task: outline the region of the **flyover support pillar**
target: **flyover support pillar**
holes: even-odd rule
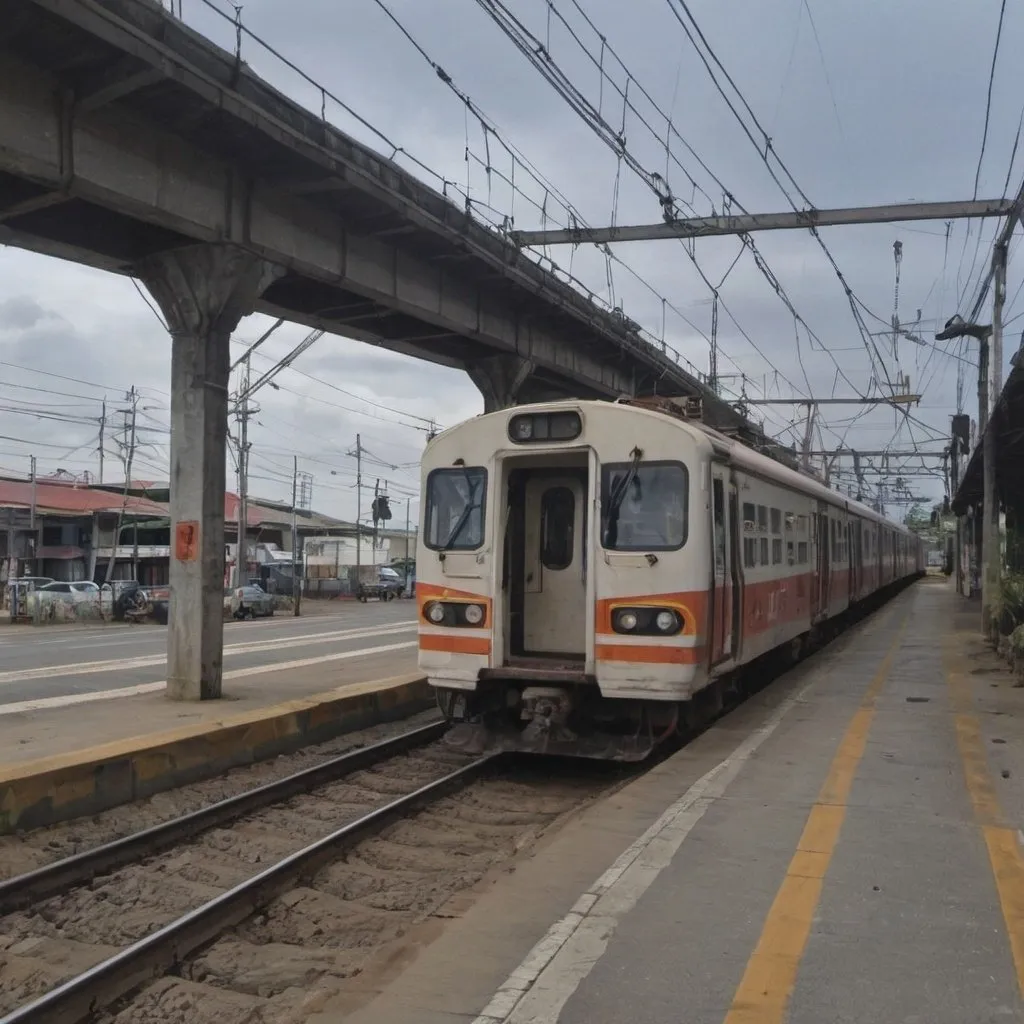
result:
[[[168,631],[167,696],[176,700],[207,700],[221,697],[223,658],[223,625],[225,473],[230,336],[242,317],[252,312],[258,297],[282,269],[232,245],[203,244],[172,250],[144,260],[135,269],[165,315],[172,341],[171,380],[170,500],[171,510],[170,609]]]
[[[477,360],[467,365],[466,370],[472,381],[483,396],[485,414],[514,406],[517,402],[519,393],[535,368],[533,361],[517,355],[509,354],[500,354]]]

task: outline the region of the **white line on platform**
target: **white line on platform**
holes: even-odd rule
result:
[[[224,646],[224,656],[253,653],[317,644],[349,641],[378,636],[385,636],[417,630],[416,622],[408,622],[376,627],[367,627],[310,635],[268,639]],[[23,682],[32,680],[127,670],[162,665],[166,663],[166,655],[162,653],[131,658],[67,664],[60,664],[0,672],[0,683]]]
[[[0,717],[14,714],[157,692],[166,687],[166,681],[161,681],[108,690],[0,704]],[[239,678],[279,671],[297,669],[314,665],[412,648],[418,645],[417,641],[383,645],[283,663],[274,663],[232,670],[223,672],[223,680]]]
[[[577,901],[569,913],[553,925],[498,990],[473,1024],[556,1024],[566,1003],[605,953],[617,925],[635,905],[672,858],[710,805],[722,796],[753,754],[772,734],[792,707],[804,698],[812,683],[784,700],[761,727],[751,734],[725,759],[705,774],[611,865]]]

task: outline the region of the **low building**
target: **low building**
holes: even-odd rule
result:
[[[44,576],[63,581],[106,580],[108,564],[104,562],[104,552],[108,556],[120,520],[122,541],[126,530],[134,530],[137,524],[168,519],[166,506],[136,495],[120,495],[72,480],[54,479],[31,480],[0,478],[0,583],[12,576]]]

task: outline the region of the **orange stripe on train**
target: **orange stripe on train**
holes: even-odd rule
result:
[[[419,649],[424,650],[456,654],[489,656],[491,652],[491,639],[482,637],[477,638],[431,634],[420,634],[419,639]]]
[[[596,657],[598,661],[615,662],[627,662],[651,664],[697,665],[705,658],[705,648],[685,648],[676,646],[608,644],[598,643],[596,647]]]

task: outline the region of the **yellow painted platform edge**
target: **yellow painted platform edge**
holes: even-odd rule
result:
[[[124,758],[129,758],[158,750],[182,741],[213,736],[219,732],[277,719],[341,702],[365,694],[374,694],[426,682],[425,676],[418,672],[376,680],[354,683],[305,697],[203,722],[173,728],[160,732],[124,738],[72,752],[25,761],[0,764],[0,786],[6,786],[28,778],[76,768],[93,767],[103,762]]]
[[[116,741],[80,751],[6,766],[0,779],[0,835],[22,828],[39,828],[89,815],[221,774],[234,768],[297,750],[303,746],[326,741],[351,730],[395,720],[427,704],[430,690],[425,678],[417,673],[340,687],[327,692],[197,724]]]

